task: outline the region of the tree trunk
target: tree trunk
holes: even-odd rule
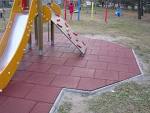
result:
[[[138,19],[141,19],[141,0],[138,0]]]
[[[143,7],[144,4],[142,3],[145,1],[141,0],[141,16],[144,16],[144,12]]]

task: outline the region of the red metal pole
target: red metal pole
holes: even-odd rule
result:
[[[106,1],[106,5],[105,12],[105,23],[109,22],[108,21],[108,1]]]
[[[27,7],[27,1],[26,0],[22,0],[22,7],[24,11]]]
[[[67,0],[64,0],[64,17],[66,21],[66,12]]]
[[[107,21],[108,17],[108,9],[106,7],[105,12],[105,23],[109,22]]]

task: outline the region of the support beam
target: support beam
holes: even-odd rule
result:
[[[50,30],[49,25],[50,27],[50,22],[48,22],[48,43],[50,40]]]
[[[30,4],[30,0],[27,0],[27,8],[28,10],[30,5],[28,4]]]
[[[54,46],[54,24],[51,20],[51,45]]]
[[[30,37],[28,43],[28,49],[32,49],[32,33],[30,33]],[[30,6],[29,0],[26,0],[26,9],[29,10],[29,6]]]
[[[28,49],[32,49],[32,36],[30,32],[30,35],[28,43]]]
[[[34,20],[34,27],[35,37],[35,41],[37,47],[38,45],[38,33],[37,20],[37,15]]]
[[[38,6],[37,7],[38,11],[38,15],[37,19],[38,23],[37,22],[38,28],[37,26],[38,32],[38,43],[39,55],[42,55],[43,51],[43,26],[42,13],[42,1],[41,0],[37,0],[37,4]]]

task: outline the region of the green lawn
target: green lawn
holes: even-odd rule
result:
[[[10,9],[6,9],[4,13],[3,14],[3,18],[0,18],[0,32],[4,31],[7,23],[8,21],[9,16],[10,12]]]
[[[119,86],[113,91],[115,92],[108,92],[103,94],[99,96],[94,97],[91,99],[87,101],[89,111],[92,111],[88,113],[150,113],[150,85],[140,85],[133,82],[129,82],[131,83],[126,83]]]
[[[74,16],[74,20],[68,20],[73,29],[81,34],[86,35],[90,34],[95,35],[99,35],[99,37],[104,36],[102,35],[107,35],[111,36],[114,40],[116,42],[123,45],[133,48],[142,60],[142,61],[144,65],[143,67],[144,71],[150,73],[150,42],[150,14],[145,14],[142,20],[138,20],[137,17],[137,12],[129,11],[123,11],[123,16],[119,17],[114,16],[114,10],[109,9],[109,17],[107,25],[104,21],[103,12],[104,14],[104,9],[98,8],[100,9],[96,9],[96,14],[94,14],[94,18],[92,20],[90,14],[86,14],[86,10],[83,10],[81,16],[81,21],[77,21],[76,18],[76,13]],[[92,36],[90,37],[95,37],[93,36]]]

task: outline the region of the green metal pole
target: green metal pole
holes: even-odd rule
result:
[[[48,43],[50,40],[50,34],[49,31],[50,33],[49,24],[51,22],[48,22]]]
[[[51,45],[54,46],[54,24],[51,20]]]
[[[38,18],[37,22],[38,21],[37,25],[38,33],[38,43],[39,55],[42,55],[43,51],[43,26],[42,13],[42,2],[43,1],[39,0],[37,2],[38,7],[37,5],[38,15],[37,20]]]
[[[51,46],[54,46],[54,24],[52,20],[51,23]],[[51,3],[55,2],[53,1],[55,0],[51,0]]]
[[[92,4],[91,11],[91,19],[93,19],[94,7],[94,1],[90,2],[92,3],[91,6]]]
[[[35,35],[35,42],[38,47],[38,35],[37,22],[37,17],[36,15],[34,22]]]

